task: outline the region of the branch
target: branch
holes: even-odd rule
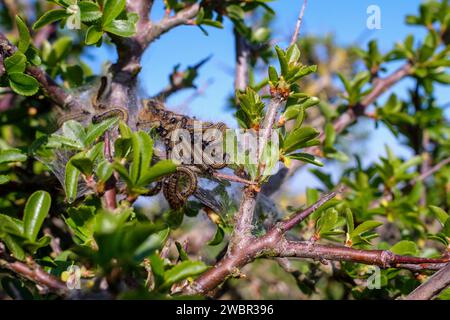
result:
[[[234,31],[235,41],[236,62],[235,71],[235,81],[234,86],[236,91],[245,91],[248,85],[249,65],[250,48],[245,38],[235,29]]]
[[[47,288],[51,291],[60,295],[64,295],[68,293],[68,289],[65,283],[64,283],[59,279],[46,272],[38,265],[33,261],[31,261],[27,264],[16,260],[12,261],[10,257],[7,257],[3,251],[3,244],[0,243],[0,252],[2,256],[5,256],[4,258],[0,258],[0,267],[11,271],[39,285],[43,286]]]
[[[302,222],[319,208],[327,202],[335,197],[337,194],[342,192],[342,188],[341,190],[331,192],[326,194],[315,203],[306,209],[304,210],[298,211],[291,216],[287,220],[279,222],[278,227],[282,232],[286,232]]]
[[[189,66],[183,71],[178,71],[178,67],[175,67],[175,70],[169,75],[170,84],[157,94],[150,98],[161,101],[166,101],[168,97],[177,92],[183,89],[193,88],[196,89],[195,83],[193,83],[198,74],[198,70],[206,63],[211,59],[211,55],[200,61],[194,65]]]
[[[169,17],[164,17],[159,23],[155,24],[151,24],[150,27],[144,36],[144,40],[147,45],[159,38],[159,37],[173,28],[182,25],[186,25],[191,24],[191,20],[197,15],[200,9],[200,4],[196,3],[180,11],[173,16]]]
[[[43,70],[35,66],[28,66],[26,70],[27,74],[31,75],[39,82],[43,91],[46,96],[56,104],[65,109],[73,109],[82,110],[82,103],[73,96],[69,94],[49,77]],[[14,54],[18,50],[16,46],[12,45],[3,33],[0,33],[0,55],[4,59]]]
[[[289,257],[308,258],[322,260],[344,261],[374,265],[384,268],[403,268],[408,269],[410,265],[415,265],[421,270],[435,270],[444,266],[450,261],[448,257],[438,259],[434,259],[397,255],[387,250],[364,250],[351,248],[342,246],[330,245],[324,245],[312,243],[308,241],[289,241],[283,238],[273,248],[277,256],[284,257]]]
[[[395,84],[407,76],[411,73],[412,66],[410,63],[406,63],[389,76],[385,78],[379,78],[375,80],[373,88],[369,94],[363,98],[359,105],[351,107],[336,120],[333,124],[334,129],[338,133],[340,133],[356,120],[356,117],[361,114],[364,114],[366,108],[374,102],[376,101],[376,99]],[[323,142],[325,138],[323,132],[321,136],[321,141]]]
[[[441,161],[426,171],[422,173],[411,182],[412,184],[416,184],[417,182],[422,181],[426,179],[438,171],[443,167],[450,163],[450,157],[447,158]]]
[[[429,278],[426,282],[422,284],[409,294],[405,299],[408,300],[429,300],[436,296],[450,285],[450,263],[444,267]]]
[[[298,17],[295,30],[290,42],[290,45],[296,44],[300,30],[304,15],[307,4],[307,0],[304,0],[302,5],[301,10]]]

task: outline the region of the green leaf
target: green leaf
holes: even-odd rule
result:
[[[130,177],[128,172],[126,168],[120,163],[116,161],[112,164],[114,169],[120,176],[125,182],[129,188],[133,187],[134,184]]]
[[[0,175],[0,185],[4,184],[10,181],[11,180],[9,176],[7,175]]]
[[[85,43],[88,45],[92,45],[97,43],[98,42],[99,42],[103,35],[103,31],[100,27],[96,25],[93,25],[88,28],[85,39]]]
[[[406,240],[402,240],[390,248],[390,251],[396,254],[403,255],[407,255],[416,256],[419,254],[419,250],[415,242],[410,241]]]
[[[354,237],[368,231],[376,228],[382,225],[383,223],[377,221],[369,220],[367,221],[365,221],[356,227],[351,233],[351,237]]]
[[[3,235],[0,235],[1,240],[2,239],[6,246],[15,258],[19,260],[25,260],[25,254],[24,250],[23,250],[19,240],[15,237],[11,235],[7,234]]]
[[[104,160],[98,164],[96,171],[96,175],[99,180],[99,182],[106,182],[111,176],[113,172],[113,168],[112,164],[108,161],[106,160]]]
[[[237,20],[243,20],[244,18],[245,13],[243,9],[238,5],[228,5],[226,8],[227,13],[230,19]]]
[[[27,96],[33,96],[38,92],[39,88],[39,84],[37,80],[33,77],[29,75],[22,73],[9,73],[9,85],[13,91],[20,95]]]
[[[85,146],[85,142],[86,136],[85,129],[82,124],[78,122],[73,120],[69,120],[64,123],[62,127],[62,130],[64,137],[69,139],[75,142],[80,146]]]
[[[450,237],[450,218],[448,218],[445,223],[443,228],[442,233],[443,233],[448,237]]]
[[[18,49],[23,53],[25,53],[29,47],[31,42],[31,39],[29,31],[27,26],[23,20],[17,14],[15,18],[19,33],[19,38]]]
[[[78,187],[78,183],[80,172],[72,163],[71,161],[68,161],[66,165],[65,176],[65,181],[64,181],[66,196],[68,202],[71,203],[76,199]]]
[[[150,136],[146,132],[142,131],[134,132],[131,137],[132,141],[133,161],[130,167],[130,178],[136,185],[141,178],[145,175],[150,167],[150,165],[153,153],[153,141]]]
[[[21,52],[20,51],[16,51],[13,55],[4,59],[4,65],[7,73],[22,73],[25,71],[26,67],[26,63],[27,59],[25,55]]]
[[[288,63],[285,52],[279,47],[277,46],[275,46],[275,48],[278,58],[280,64],[281,72],[282,75],[285,76],[287,75],[289,69],[288,68]]]
[[[315,158],[313,155],[306,153],[294,153],[296,154],[291,154],[288,156],[289,158],[301,161],[312,164],[318,166],[323,167],[323,163]]]
[[[56,10],[51,10],[43,14],[33,25],[33,30],[37,30],[48,24],[52,23],[56,21],[60,20],[69,16],[69,14],[67,14],[65,9],[54,9]]]
[[[443,226],[449,217],[449,213],[448,215],[444,210],[439,207],[431,205],[428,206],[430,210],[437,218]]]
[[[147,170],[144,174],[139,180],[139,184],[142,185],[146,185],[162,177],[176,172],[176,168],[177,166],[170,160],[161,160]]]
[[[213,239],[207,243],[208,245],[213,246],[219,245],[223,240],[225,234],[223,228],[219,225],[217,225],[217,229],[215,235]]]
[[[81,21],[86,22],[91,22],[101,18],[102,16],[102,11],[101,13],[100,8],[96,3],[92,2],[84,1],[78,4],[80,11],[81,17]]]
[[[354,230],[354,221],[353,214],[350,208],[346,208],[346,215],[347,229],[347,233],[351,235]]]
[[[159,255],[154,253],[155,254],[150,255],[150,257],[151,267],[154,279],[156,289],[157,288],[159,288],[164,281],[164,271],[165,273],[164,266],[164,261]]]
[[[31,241],[35,241],[38,233],[41,227],[43,222],[49,211],[51,203],[51,198],[48,192],[42,191],[35,191],[30,197],[27,201],[24,212],[24,235]]]
[[[286,52],[286,59],[288,60],[288,64],[290,65],[294,65],[299,61],[301,54],[299,49],[296,43],[295,43],[290,46],[289,47]]]
[[[317,223],[317,229],[319,230],[320,234],[323,234],[328,232],[334,229],[338,221],[338,211],[332,208],[327,210],[326,210],[318,220]]]
[[[84,138],[84,141],[85,145],[91,145],[95,140],[101,136],[108,130],[114,126],[118,121],[118,120],[117,116],[112,118],[108,118],[101,122],[93,125],[89,127]]]
[[[171,285],[189,277],[192,277],[200,274],[207,270],[208,267],[201,261],[183,261],[164,273],[164,282],[161,288],[168,289]]]
[[[305,126],[307,127],[302,127],[295,130],[289,133],[285,139],[283,143],[283,149],[286,154],[301,148],[307,146],[307,143],[319,135],[319,132],[314,128],[310,126]]]
[[[324,143],[325,147],[329,147],[327,148],[333,147],[336,137],[336,135],[333,124],[331,123],[327,123],[325,127],[325,139]]]
[[[19,149],[8,149],[6,150],[1,150],[0,153],[0,164],[4,163],[17,162],[23,162],[27,160],[27,156],[20,151]]]
[[[269,80],[274,84],[276,84],[278,81],[278,74],[275,68],[276,67],[274,67],[270,65],[268,71],[269,76]]]
[[[141,257],[143,258],[154,252],[156,250],[160,250],[164,245],[168,237],[170,232],[170,228],[167,228],[150,235],[137,249],[136,249],[134,254],[136,258]]]
[[[21,220],[2,214],[0,214],[0,231],[3,231],[10,234],[21,237],[24,237],[24,228],[23,223]]]
[[[90,176],[92,173],[94,164],[93,163],[89,158],[85,157],[78,157],[74,156],[70,161],[74,167],[78,169],[82,174],[86,176]]]
[[[189,259],[189,258],[181,243],[177,241],[175,242],[177,250],[179,254],[179,259],[182,261],[188,261]]]
[[[105,26],[109,25],[114,19],[116,19],[125,8],[126,2],[126,0],[106,0],[103,7],[102,25]]]
[[[136,24],[129,20],[115,20],[110,23],[109,24],[104,26],[103,29],[104,31],[123,37],[129,37],[133,36],[136,32]]]

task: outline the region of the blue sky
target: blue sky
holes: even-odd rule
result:
[[[201,68],[197,83],[201,87],[209,83],[204,93],[191,102],[187,110],[182,110],[205,120],[221,120],[230,125],[235,125],[231,112],[226,110],[227,98],[233,91],[234,43],[231,24],[226,21],[224,29],[208,28],[209,36],[205,36],[197,27],[189,26],[178,27],[154,42],[144,55],[142,61],[143,68],[140,77],[140,94],[144,97],[157,93],[168,83],[168,77],[174,65],[180,63],[183,68],[193,64],[212,54],[211,60]],[[396,41],[403,39],[412,32],[419,40],[426,33],[421,28],[404,25],[404,15],[417,13],[420,0],[343,0],[339,1],[325,0],[309,0],[302,27],[300,36],[307,34],[322,35],[333,32],[339,44],[350,44],[361,38],[360,44],[364,49],[366,43],[372,39],[377,39],[381,50],[385,52],[392,48]],[[274,27],[274,37],[279,45],[285,46],[291,35],[303,0],[276,0],[269,4],[276,13],[277,18]],[[407,156],[408,150],[398,145],[392,135],[386,129],[382,128],[372,132],[371,147],[365,162],[373,161],[380,155],[384,154],[384,143],[392,146],[397,153]],[[381,29],[369,31],[366,27],[367,9],[371,5],[378,5],[381,10]],[[106,49],[92,49],[96,60],[90,62],[99,71],[99,60],[115,60],[115,53]],[[193,94],[193,90],[186,90],[169,99],[168,105],[174,108],[181,105]],[[437,93],[439,102],[450,102],[450,89],[439,86]],[[152,19],[157,20],[163,16],[162,0],[157,0],[152,11]],[[401,95],[413,83],[405,79],[394,90]],[[363,121],[361,126],[372,125],[367,121]]]

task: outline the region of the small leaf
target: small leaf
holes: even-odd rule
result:
[[[365,221],[356,227],[351,234],[352,237],[356,236],[368,231],[376,228],[382,225],[383,223],[377,221],[369,220],[367,221]]]
[[[27,156],[17,149],[9,149],[5,150],[1,150],[0,153],[0,164],[4,163],[15,162],[22,162],[27,160]]]
[[[291,154],[290,153],[289,158],[308,163],[318,166],[322,167],[323,165],[323,163],[315,158],[313,155],[306,153],[294,153],[296,154]]]
[[[169,288],[171,285],[189,277],[195,276],[202,273],[207,270],[208,267],[201,261],[183,261],[164,273],[164,282],[161,288]]]
[[[269,66],[268,72],[269,76],[269,80],[274,84],[276,84],[278,81],[278,75],[276,70],[275,67],[271,66]]]
[[[419,254],[419,250],[417,246],[414,242],[406,240],[402,240],[390,248],[390,251],[396,254],[403,255],[407,255],[416,256]]]
[[[136,34],[136,28],[135,23],[129,20],[115,20],[110,23],[109,24],[104,26],[103,29],[104,31],[123,37],[130,37]]]
[[[76,199],[78,187],[78,183],[80,172],[72,163],[70,160],[66,165],[65,176],[65,181],[64,181],[66,196],[68,202],[71,203]]]
[[[215,235],[213,239],[207,243],[208,245],[213,246],[219,245],[223,240],[224,236],[224,231],[222,227],[218,225],[217,224],[217,229]]]
[[[17,50],[14,54],[4,59],[4,65],[7,73],[22,73],[25,71],[26,67],[26,63],[27,59],[25,55],[21,52]]]
[[[179,254],[179,259],[182,261],[188,261],[189,259],[189,258],[181,243],[180,243],[177,241],[175,242],[177,250]]]
[[[285,52],[279,47],[275,45],[275,49],[277,54],[281,69],[281,74],[284,76],[286,76],[288,72],[288,64]]]
[[[39,88],[39,84],[37,80],[33,77],[23,73],[8,73],[10,79],[9,84],[13,91],[20,95],[27,96],[33,96],[38,92]]]
[[[23,20],[17,14],[15,18],[19,33],[19,38],[18,49],[23,53],[25,53],[29,47],[31,42],[31,39],[29,31],[27,26]]]
[[[97,124],[95,124],[89,127],[86,133],[86,135],[84,139],[84,144],[88,145],[92,144],[95,140],[101,136],[108,130],[114,126],[118,121],[118,117],[114,117],[112,118],[108,118],[101,122]]]
[[[106,160],[104,160],[98,164],[96,171],[96,175],[100,182],[106,182],[111,176],[113,172],[113,168],[112,164],[108,161]]]
[[[125,9],[126,1],[127,0],[106,0],[103,7],[102,25],[104,26],[109,25],[112,21],[118,17],[121,12]]]
[[[83,157],[77,157],[75,156],[70,160],[73,166],[79,170],[82,174],[86,176],[90,176],[92,173],[94,164],[93,163],[89,158]]]
[[[430,210],[437,218],[443,226],[449,217],[449,213],[448,215],[444,210],[439,207],[431,205],[428,206]]]
[[[299,128],[288,134],[283,143],[283,149],[285,152],[287,154],[300,148],[307,146],[307,143],[319,135],[319,132],[315,128],[308,126]]]
[[[48,24],[52,23],[56,21],[60,20],[69,16],[69,14],[67,14],[65,9],[54,9],[56,10],[51,10],[45,13],[35,22],[33,26],[33,30],[37,30]]]
[[[162,177],[173,173],[176,172],[176,165],[170,160],[161,160],[147,170],[147,172],[140,178],[139,183],[141,185],[146,185]]]
[[[11,180],[9,176],[7,175],[0,175],[0,185],[4,184],[10,181]]]
[[[86,22],[91,22],[96,20],[102,17],[102,11],[101,13],[100,8],[96,3],[92,2],[84,1],[78,4],[80,11],[81,17],[81,21]]]
[[[25,260],[25,253],[18,239],[12,235],[6,234],[2,236],[2,240],[5,244],[6,246],[15,258],[19,260]]]
[[[64,137],[69,139],[75,142],[79,145],[84,147],[85,145],[85,141],[86,137],[85,128],[78,122],[73,120],[69,120],[64,123],[62,127],[62,130]]]
[[[145,131],[140,131],[132,134],[132,141],[133,161],[130,166],[130,177],[132,181],[136,184],[147,172],[150,167],[153,151],[153,141],[149,135]]]
[[[85,43],[88,45],[92,45],[97,43],[98,42],[99,42],[103,35],[103,30],[99,27],[97,25],[93,25],[88,28],[85,39]]]
[[[347,233],[351,235],[354,229],[354,223],[353,214],[351,210],[352,209],[347,208],[346,211],[346,215],[347,229]]]
[[[43,222],[49,211],[51,203],[51,197],[47,192],[43,191],[37,191],[31,195],[27,202],[25,206],[24,215],[23,222],[24,220],[24,235],[31,241],[35,241],[38,233],[41,227]]]

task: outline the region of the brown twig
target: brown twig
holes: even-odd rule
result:
[[[290,217],[286,220],[282,221],[278,224],[278,228],[284,232],[288,231],[303,221],[309,216],[313,213],[319,208],[327,202],[335,197],[339,193],[343,191],[339,190],[328,193],[323,196],[316,202],[312,205],[304,210],[297,211]]]
[[[449,164],[450,164],[450,157],[444,159],[426,171],[422,172],[419,176],[412,180],[411,184],[416,184],[417,182],[422,181],[426,179],[438,171],[445,166]]]
[[[450,285],[450,263],[449,263],[433,275],[424,283],[422,284],[409,294],[405,299],[408,300],[427,300],[431,299],[436,296],[446,288]]]
[[[304,0],[297,21],[294,33],[293,34],[291,39],[290,44],[291,45],[295,44],[297,41],[302,23],[305,12],[305,11],[307,4],[307,0]]]
[[[248,82],[249,63],[250,49],[246,39],[235,29],[234,31],[235,43],[236,60],[235,69],[235,79],[234,86],[236,91],[243,91],[247,88]]]
[[[68,289],[66,285],[59,279],[44,271],[40,266],[30,259],[25,263],[6,256],[3,250],[3,244],[0,243],[0,268],[6,269],[11,271],[21,276],[22,277],[47,288],[51,291],[60,295],[64,295],[68,293]]]

